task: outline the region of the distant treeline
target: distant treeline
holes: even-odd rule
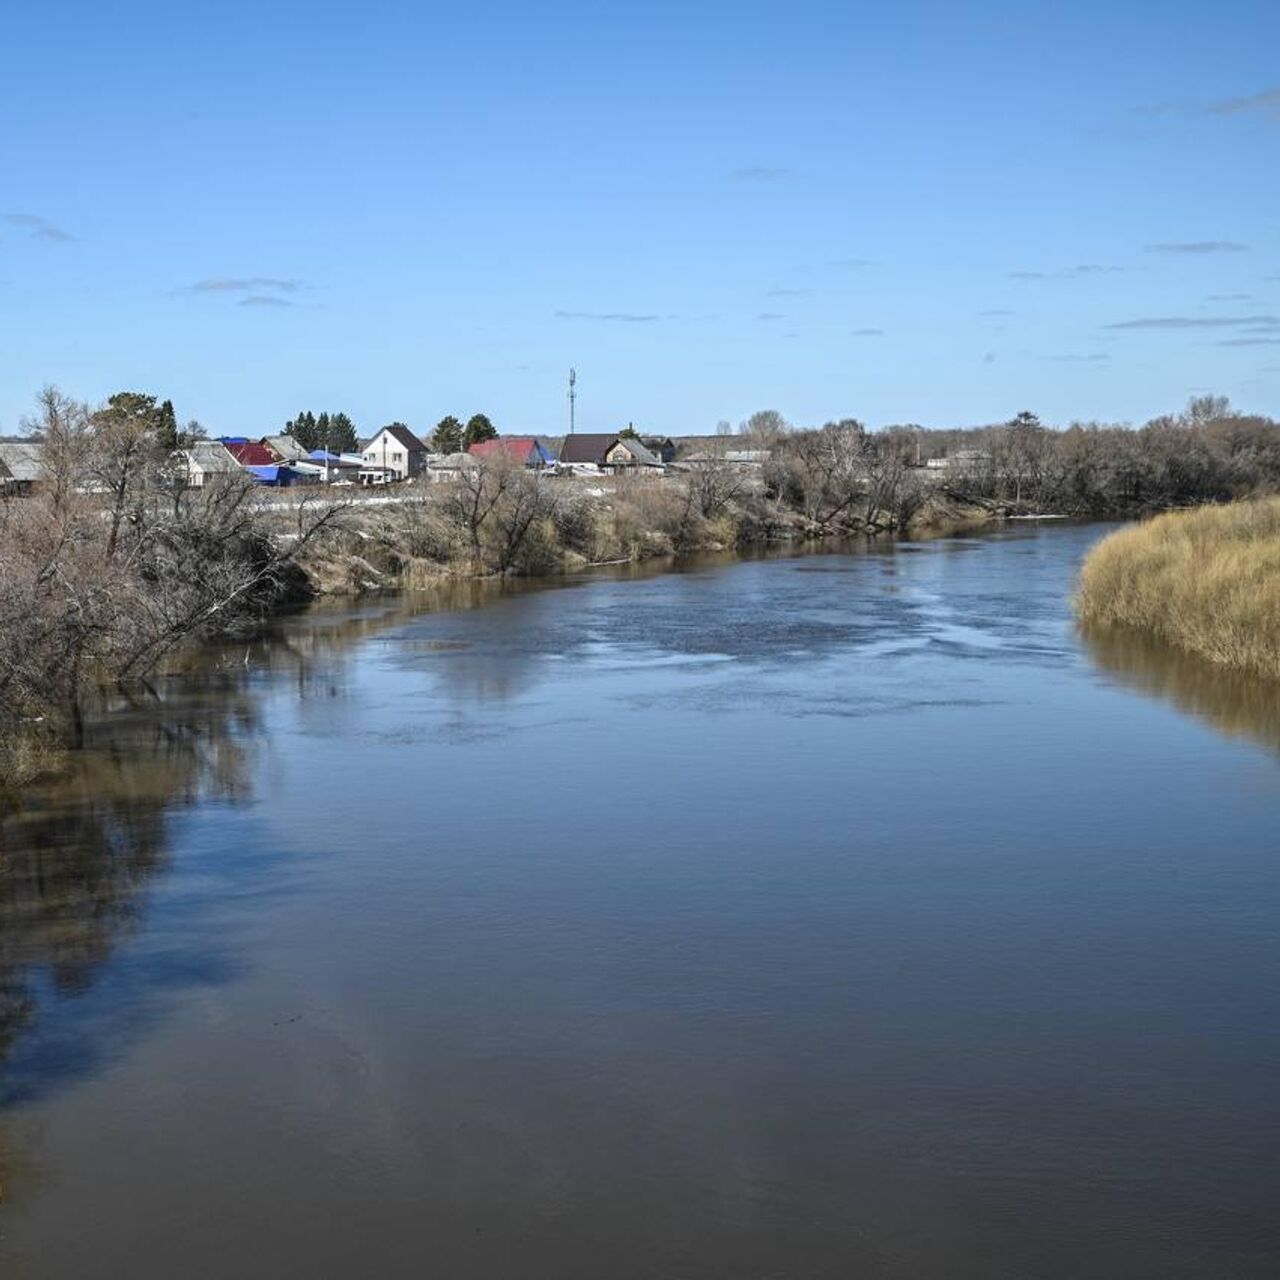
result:
[[[827,470],[841,466],[841,455],[857,450],[877,457],[880,472],[892,471],[895,493],[912,489],[910,472],[919,468],[952,490],[972,498],[1074,514],[1115,514],[1216,501],[1280,491],[1280,423],[1265,416],[1237,413],[1223,396],[1194,397],[1180,414],[1157,417],[1140,428],[1091,422],[1053,429],[1027,411],[1002,424],[966,429],[935,429],[899,425],[868,433],[854,420],[835,421],[817,429],[794,429],[772,410],[757,414],[743,423],[738,436],[771,451],[767,472],[774,488],[798,496],[826,441],[845,440],[842,449],[827,449]],[[891,462],[900,462],[908,474],[900,477]]]

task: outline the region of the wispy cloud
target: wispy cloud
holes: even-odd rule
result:
[[[1020,270],[1007,273],[1009,279],[1024,280],[1071,279],[1080,277],[1113,274],[1123,271],[1122,267],[1113,265],[1093,263],[1085,263],[1052,271],[1030,270]]]
[[[762,312],[758,314],[757,319],[763,321],[777,321],[786,318],[784,314],[775,312]]]
[[[1252,300],[1252,294],[1244,293],[1209,294],[1207,300],[1211,302],[1244,301]]]
[[[1220,340],[1217,345],[1225,347],[1241,347],[1280,346],[1280,336],[1276,337],[1248,337]]]
[[[592,312],[559,310],[554,313],[555,318],[566,320],[581,320],[603,322],[642,323],[656,322],[660,318],[657,314],[616,312],[600,313]]]
[[[983,357],[983,363],[989,365],[995,363],[997,357],[995,351],[987,351]]]
[[[1226,253],[1237,253],[1249,251],[1249,246],[1240,242],[1220,240],[1206,241],[1162,242],[1145,245],[1147,252],[1174,254],[1199,255]]]
[[[236,305],[243,307],[261,307],[272,308],[291,307],[295,305],[292,300],[278,295],[262,294],[251,294],[240,299]]]
[[[771,298],[785,298],[806,296],[810,291],[806,289],[794,288],[773,288],[768,290],[765,296]]]
[[[198,280],[192,284],[176,288],[173,292],[178,295],[224,294],[232,293],[253,294],[295,294],[305,288],[304,283],[296,279],[261,276],[246,277],[214,277]]]
[[[1044,357],[1048,361],[1070,363],[1096,363],[1108,361],[1112,357],[1107,353],[1092,353],[1087,355],[1073,354],[1052,355]]]
[[[9,225],[27,230],[31,238],[50,242],[67,243],[74,241],[75,237],[71,234],[42,216],[28,213],[8,213],[3,216],[3,221]]]
[[[1208,105],[1207,112],[1213,115],[1238,115],[1252,113],[1258,113],[1269,119],[1280,120],[1280,87],[1273,87],[1251,95],[1222,99]]]
[[[730,171],[726,176],[728,180],[739,182],[771,182],[789,176],[792,171],[786,167],[755,165],[738,167]]]
[[[853,336],[858,337],[876,337],[884,335],[884,330],[880,328],[861,328],[853,331]]]
[[[1182,316],[1144,317],[1108,324],[1103,327],[1109,330],[1183,330],[1250,327],[1269,328],[1280,326],[1280,317],[1272,315],[1255,315],[1251,316]]]
[[[835,269],[857,269],[874,265],[874,260],[856,257],[847,257],[830,260],[825,266]]]
[[[983,310],[977,314],[983,317],[1009,317],[1015,315],[1015,311],[1009,309],[995,308]]]

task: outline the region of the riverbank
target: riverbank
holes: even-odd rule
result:
[[[1077,616],[1089,627],[1134,629],[1217,664],[1280,679],[1280,498],[1268,498],[1165,514],[1109,536],[1089,553],[1082,569],[1076,599]]]
[[[490,509],[484,520],[467,527],[476,504],[460,511],[457,491],[411,494],[396,502],[357,501],[345,510],[329,538],[314,544],[298,561],[313,596],[342,596],[426,588],[450,579],[468,580],[498,577],[550,578],[594,567],[682,560],[694,556],[818,544],[840,539],[892,536],[943,537],[993,525],[1010,514],[1005,508],[936,490],[908,513],[875,510],[819,519],[753,487],[710,500],[691,483],[678,479],[634,480],[610,478],[596,485],[552,480],[479,500]]]

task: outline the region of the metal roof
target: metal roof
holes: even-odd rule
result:
[[[0,473],[17,482],[34,482],[42,478],[42,443],[38,441],[0,441]]]

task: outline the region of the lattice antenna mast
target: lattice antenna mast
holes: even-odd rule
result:
[[[575,429],[576,383],[576,372],[572,367],[569,372],[568,379],[569,423],[569,433],[573,434]]]

